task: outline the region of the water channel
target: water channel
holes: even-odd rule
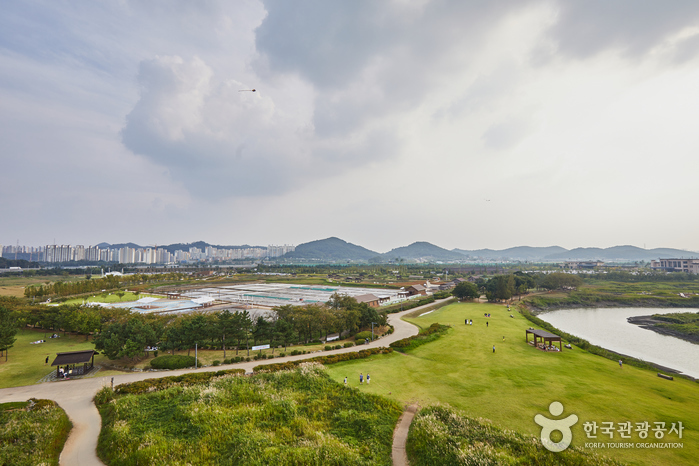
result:
[[[674,369],[688,375],[699,379],[699,345],[688,342],[678,338],[659,334],[627,322],[628,317],[642,316],[675,312],[699,312],[699,309],[623,308],[586,308],[561,310],[539,314],[538,317],[565,332],[577,336],[606,349]]]

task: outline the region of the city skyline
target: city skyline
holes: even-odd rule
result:
[[[699,3],[685,2],[669,8],[654,3],[542,0],[496,3],[404,0],[393,2],[289,2],[247,0],[239,2],[171,2],[65,3],[34,1],[7,4],[0,20],[0,142],[1,244],[88,244],[93,240],[144,244],[205,241],[217,244],[297,244],[333,236],[379,251],[424,240],[448,249],[502,249],[519,245],[604,248],[619,245],[699,251],[699,216],[693,215],[699,138],[692,125],[698,118]],[[669,218],[683,227],[667,228]]]

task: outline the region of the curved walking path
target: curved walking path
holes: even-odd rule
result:
[[[401,416],[394,431],[392,451],[392,456],[393,466],[408,466],[409,462],[407,457],[406,448],[407,438],[410,426],[417,410],[418,406],[414,404],[407,407],[403,414]]]
[[[25,401],[31,398],[54,400],[63,408],[73,423],[73,427],[61,455],[59,464],[63,466],[82,466],[103,465],[95,453],[101,425],[101,418],[93,400],[94,396],[102,387],[110,385],[112,377],[95,377],[76,380],[66,380],[50,383],[0,389],[0,403],[15,401]],[[229,368],[244,368],[249,374],[255,366],[289,361],[308,359],[319,356],[317,353],[241,363],[226,367],[218,366],[210,366],[198,369],[187,369],[157,372],[139,372],[113,376],[115,385],[149,379],[173,376],[193,372],[219,371]],[[427,305],[388,315],[388,323],[394,327],[394,332],[390,335],[380,338],[360,348],[355,347],[328,351],[321,351],[323,355],[358,351],[360,349],[386,346],[395,341],[412,336],[418,333],[417,327],[400,319],[406,314],[434,306],[435,302]]]

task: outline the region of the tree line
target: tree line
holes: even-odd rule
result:
[[[111,290],[127,286],[165,281],[169,281],[180,280],[186,276],[180,273],[166,273],[164,274],[138,274],[119,276],[111,275],[99,278],[83,280],[74,282],[68,282],[58,281],[53,283],[48,280],[45,284],[26,286],[24,292],[24,296],[28,298],[38,298],[58,296],[62,297],[106,290]]]

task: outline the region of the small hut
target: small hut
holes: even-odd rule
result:
[[[60,369],[63,365],[66,375],[80,375],[85,374],[91,370],[94,366],[94,355],[97,353],[93,350],[86,350],[82,351],[78,351],[57,353],[57,356],[51,365],[52,366],[57,366],[57,376],[58,378]]]
[[[526,342],[536,347],[539,347],[539,342],[542,342],[545,348],[549,346],[553,346],[552,342],[559,342],[559,350],[562,351],[562,341],[561,337],[546,331],[537,329],[527,329],[525,335]],[[534,337],[534,341],[529,341],[528,337],[531,333]]]

